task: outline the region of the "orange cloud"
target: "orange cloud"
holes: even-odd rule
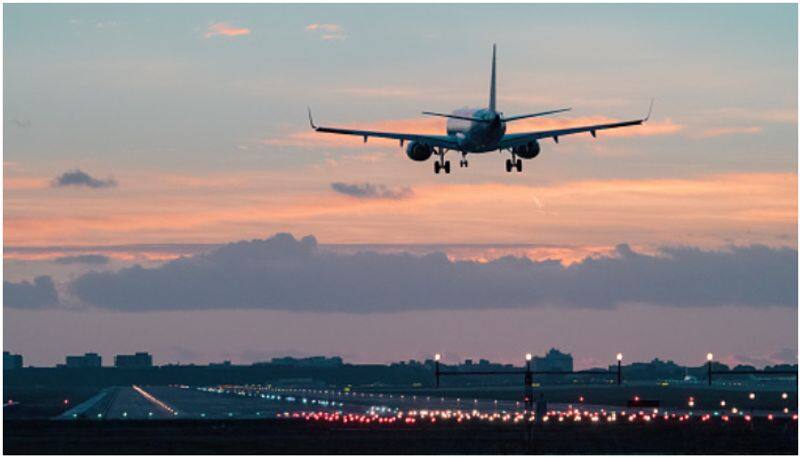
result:
[[[326,24],[314,23],[306,26],[304,30],[311,31],[317,31],[317,30],[326,32],[333,33],[343,32],[343,28],[337,24]]]
[[[77,200],[61,194],[44,194],[38,190],[6,192],[4,236],[8,245],[109,244],[189,242],[219,242],[264,236],[279,231],[316,234],[323,243],[522,243],[526,244],[612,246],[623,241],[635,245],[685,244],[713,247],[734,244],[796,245],[797,197],[797,176],[793,173],[746,173],[698,176],[694,178],[634,179],[559,181],[543,185],[515,175],[503,183],[468,184],[425,180],[413,187],[413,195],[403,200],[355,200],[331,191],[328,184],[359,169],[350,167],[344,172],[329,168],[309,168],[303,173],[255,172],[234,178],[222,174],[207,178],[171,178],[165,181],[155,175],[135,189],[122,189],[113,197],[94,195]],[[373,180],[390,186],[410,184],[392,167],[380,167]]]
[[[205,34],[205,37],[208,38],[215,36],[235,36],[248,35],[252,32],[247,28],[237,28],[232,26],[227,22],[219,22],[211,25],[209,27]]]
[[[328,23],[314,23],[306,26],[304,30],[312,32],[320,33],[320,37],[324,40],[344,40],[346,36],[344,29],[341,25]]]
[[[760,127],[724,127],[722,128],[714,128],[705,130],[699,134],[699,137],[704,138],[709,138],[728,135],[747,134],[759,134],[764,130]]]

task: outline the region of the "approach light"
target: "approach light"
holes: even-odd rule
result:
[[[755,400],[756,396],[755,393],[751,392],[748,396],[750,400]]]
[[[532,359],[532,354],[530,353],[526,353],[525,356],[526,361],[531,361]]]
[[[781,394],[781,398],[784,400],[788,399],[788,393],[784,392]]]
[[[710,363],[713,359],[713,353],[709,352],[707,355],[707,359]]]
[[[437,362],[441,360],[441,355],[440,353],[436,353],[434,357],[434,360],[437,361]]]
[[[616,358],[617,361],[622,361],[623,358],[623,354],[621,353],[617,353]]]

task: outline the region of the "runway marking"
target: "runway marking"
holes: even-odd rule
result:
[[[65,412],[53,418],[59,420],[74,419],[86,413],[99,403],[110,391],[110,388],[105,388],[85,402],[79,404]]]
[[[176,410],[157,398],[143,389],[136,385],[132,385],[132,388],[146,399],[152,403],[173,415],[178,415]]]

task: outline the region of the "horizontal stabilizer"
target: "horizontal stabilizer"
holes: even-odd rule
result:
[[[491,120],[479,118],[450,114],[446,114],[430,112],[422,112],[423,115],[435,116],[462,120],[478,122],[491,123]]]
[[[520,115],[507,117],[502,119],[503,121],[507,122],[530,118],[543,116],[569,111],[572,109],[570,108],[565,108],[563,109],[559,109],[541,112],[537,113],[527,114]]]

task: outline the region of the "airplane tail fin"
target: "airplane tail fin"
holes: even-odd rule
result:
[[[493,47],[492,68],[491,75],[490,96],[489,99],[489,109],[492,111],[496,111],[496,44],[494,44]]]

